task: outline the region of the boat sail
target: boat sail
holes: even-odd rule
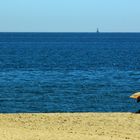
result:
[[[98,27],[96,33],[100,33]]]

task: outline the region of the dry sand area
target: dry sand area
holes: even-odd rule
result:
[[[50,114],[0,114],[0,140],[127,140],[140,140],[140,114],[126,113],[57,113],[52,114],[54,113]]]

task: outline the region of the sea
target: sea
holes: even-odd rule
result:
[[[16,33],[0,33],[0,113],[45,113],[68,112],[134,112],[140,109],[140,105],[135,100],[130,98],[129,96],[134,93],[140,91],[140,33],[38,33]]]

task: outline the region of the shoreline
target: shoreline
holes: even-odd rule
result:
[[[119,113],[29,113],[7,114],[0,114],[0,134],[1,140],[24,140],[22,139],[29,140],[46,140],[44,139],[51,140],[86,140],[84,139],[91,140],[95,139],[98,140],[124,140],[128,139],[133,140],[139,140],[140,138],[140,114],[132,113],[121,113],[117,112]]]

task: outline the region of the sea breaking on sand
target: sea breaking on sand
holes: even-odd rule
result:
[[[0,117],[0,139],[3,140],[78,140],[76,139],[83,140],[124,140],[128,139],[133,140],[140,140],[140,116],[139,114],[131,113],[53,113],[47,114],[1,114]]]

